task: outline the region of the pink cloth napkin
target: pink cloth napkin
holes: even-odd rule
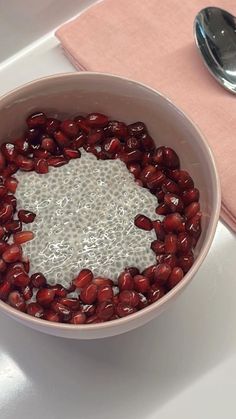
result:
[[[65,24],[57,30],[56,35],[61,42],[67,55],[76,68],[84,70],[115,73],[141,81],[155,88],[165,94],[186,112],[197,124],[207,139],[214,153],[220,175],[222,188],[222,217],[236,232],[236,97],[222,88],[207,71],[194,44],[193,33],[193,20],[198,11],[207,6],[216,6],[224,8],[236,15],[236,5],[234,0],[221,0],[217,1],[207,0],[161,0],[104,0],[91,7],[77,18]]]

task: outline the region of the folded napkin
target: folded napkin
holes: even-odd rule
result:
[[[210,75],[204,65],[195,46],[193,36],[193,24],[194,18],[198,11],[207,6],[216,6],[224,8],[236,15],[236,5],[234,0],[222,0],[218,1],[206,0],[185,1],[173,0],[160,1],[156,0],[104,0],[91,7],[80,16],[59,28],[56,33],[69,58],[76,68],[84,70],[115,73],[143,82],[159,90],[172,100],[190,116],[197,124],[207,139],[214,154],[220,175],[222,188],[222,217],[236,232],[236,97],[222,88]]]

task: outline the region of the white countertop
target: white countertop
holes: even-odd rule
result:
[[[8,318],[0,316],[0,419],[78,419],[177,419],[235,419],[236,415],[235,390],[236,386],[236,277],[236,236],[220,222],[210,253],[193,281],[172,307],[152,322],[132,332],[112,338],[96,341],[73,341],[41,334],[25,327]],[[50,34],[0,65],[0,94],[30,80],[50,74],[75,70],[65,57],[55,38]]]

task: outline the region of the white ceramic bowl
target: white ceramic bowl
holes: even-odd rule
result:
[[[32,317],[13,308],[1,301],[0,306],[0,311],[6,314],[25,325],[42,332],[63,337],[81,339],[95,339],[119,334],[143,325],[158,315],[172,303],[194,276],[205,258],[208,252],[214,236],[220,211],[220,190],[219,181],[214,161],[208,145],[196,126],[183,112],[161,94],[145,85],[117,76],[105,74],[85,72],[57,75],[37,80],[27,84],[7,94],[0,99],[0,139],[4,141],[11,136],[19,135],[22,130],[26,116],[37,110],[53,113],[58,113],[63,116],[95,111],[102,112],[113,118],[129,123],[140,120],[146,123],[151,134],[158,145],[167,145],[175,149],[181,160],[182,167],[189,171],[200,191],[201,208],[203,215],[202,223],[203,231],[196,249],[196,259],[194,265],[179,284],[161,299],[144,309],[130,316],[109,322],[89,325],[73,325],[50,322]]]

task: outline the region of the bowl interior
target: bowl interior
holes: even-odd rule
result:
[[[53,116],[73,116],[94,111],[105,113],[112,119],[117,119],[130,123],[140,120],[146,123],[150,133],[157,145],[167,145],[174,148],[180,157],[182,168],[188,170],[194,179],[196,187],[200,190],[201,209],[203,214],[203,231],[196,249],[196,255],[199,255],[207,240],[215,222],[214,215],[218,208],[219,194],[217,194],[217,181],[214,168],[208,148],[202,139],[196,127],[170,102],[153,90],[134,82],[117,77],[93,73],[76,74],[76,73],[42,79],[24,86],[3,97],[0,101],[0,138],[1,142],[13,137],[18,137],[23,131],[25,118],[32,112],[42,110]]]

